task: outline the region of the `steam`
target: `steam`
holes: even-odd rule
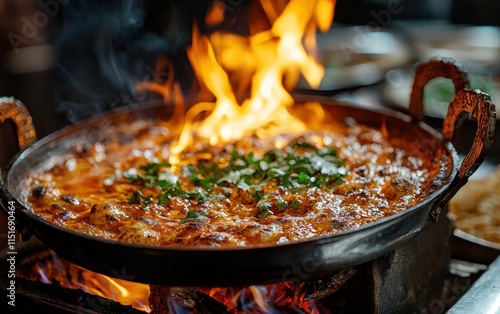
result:
[[[188,88],[192,80],[192,73],[185,52],[190,43],[193,20],[204,15],[205,8],[199,2],[159,1],[129,0],[119,1],[73,0],[63,7],[55,46],[58,62],[57,74],[59,83],[56,92],[59,111],[64,112],[71,123],[118,106],[146,102],[155,96],[145,94],[137,89],[138,84],[143,81],[164,80],[175,72],[181,87]],[[168,59],[173,68],[159,67],[156,62],[161,58]],[[192,12],[193,7],[198,9]]]

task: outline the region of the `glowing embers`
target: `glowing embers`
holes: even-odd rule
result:
[[[17,276],[32,281],[39,281],[49,285],[58,285],[65,288],[82,290],[96,296],[116,301],[124,305],[129,305],[143,312],[159,314],[166,313],[275,313],[279,312],[294,313],[321,313],[323,307],[322,303],[337,292],[358,273],[356,269],[347,269],[333,275],[322,278],[305,281],[301,281],[298,277],[290,276],[289,281],[274,284],[224,288],[199,288],[151,286],[145,284],[132,282],[134,277],[126,273],[126,269],[114,271],[113,275],[122,279],[113,278],[89,271],[60,258],[50,250],[43,250],[23,260],[18,270]],[[79,309],[91,310],[100,312],[106,310],[104,303],[97,298],[85,298],[82,302],[77,301]]]
[[[150,293],[149,286],[144,284],[133,282],[134,277],[126,274],[126,270],[116,270],[116,277],[120,277],[123,279],[113,278],[84,269],[58,257],[55,253],[49,250],[46,250],[23,261],[18,276],[33,281],[39,281],[48,284],[57,284],[64,288],[75,289],[80,289],[91,294],[118,302],[124,305],[129,305],[135,308],[147,312],[151,312],[148,303],[148,298]],[[90,308],[99,306],[98,302],[86,302],[91,304],[82,304]]]
[[[293,281],[264,285],[257,285],[245,287],[215,288],[190,288],[151,286],[150,305],[153,313],[303,313],[324,313],[326,308],[322,303],[337,292],[358,273],[356,269],[347,269],[332,275],[307,281],[300,281],[299,277],[290,276]],[[327,314],[331,312],[332,308],[328,308]]]

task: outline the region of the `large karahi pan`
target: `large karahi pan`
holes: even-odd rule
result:
[[[448,173],[442,181],[439,188],[422,199],[420,203],[394,215],[358,228],[335,234],[285,244],[234,248],[190,247],[161,247],[133,244],[100,238],[66,229],[48,222],[34,214],[23,195],[22,180],[34,171],[49,167],[51,162],[70,151],[77,143],[101,141],[105,137],[110,125],[128,123],[140,119],[168,119],[169,112],[163,104],[122,108],[70,126],[37,141],[30,117],[22,103],[12,98],[0,99],[0,120],[12,119],[17,127],[21,150],[3,171],[1,191],[2,206],[6,213],[15,207],[16,228],[26,240],[32,234],[62,257],[89,270],[112,276],[120,275],[137,282],[175,286],[236,286],[284,281],[301,281],[324,274],[331,273],[369,261],[390,251],[415,235],[431,221],[435,221],[449,200],[467,180],[483,161],[492,143],[496,119],[494,106],[487,95],[479,91],[470,90],[466,76],[454,60],[436,59],[417,66],[410,108],[410,116],[390,111],[373,111],[325,98],[309,96],[305,99],[297,98],[297,103],[307,100],[319,101],[325,110],[337,119],[354,118],[358,123],[379,127],[384,124],[389,134],[401,136],[428,148],[437,143],[442,143],[450,160]],[[449,108],[441,133],[420,121],[423,115],[422,101],[423,87],[431,79],[440,76],[450,78],[454,82],[456,95]],[[463,121],[468,118],[468,112],[478,123],[476,136],[469,153],[461,163],[451,141]]]

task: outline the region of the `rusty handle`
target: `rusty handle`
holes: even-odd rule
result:
[[[470,150],[460,165],[457,174],[448,187],[441,195],[430,214],[432,221],[436,222],[442,210],[461,187],[467,183],[468,179],[483,162],[492,144],[496,122],[495,106],[488,95],[478,90],[471,90],[467,76],[465,72],[457,61],[447,58],[430,60],[417,66],[410,104],[410,114],[414,120],[419,121],[423,118],[423,88],[427,82],[436,77],[445,77],[451,79],[455,87],[455,96],[448,109],[443,125],[442,133],[448,141],[452,141],[469,115],[477,121],[477,129],[474,141]]]
[[[458,92],[450,105],[445,119],[443,125],[443,134],[447,139],[451,141],[456,130],[457,121],[462,123],[458,120],[468,116],[463,113],[470,113],[472,118],[477,121],[477,128],[473,144],[470,150],[460,165],[456,176],[451,183],[448,188],[442,195],[439,201],[431,213],[431,218],[436,221],[441,211],[461,187],[467,183],[468,179],[477,169],[485,159],[488,152],[493,142],[496,123],[496,115],[495,106],[491,101],[489,95],[478,90],[463,90]]]
[[[12,97],[0,97],[0,122],[2,123],[7,120],[12,120],[16,126],[19,149],[23,150],[32,144],[36,141],[36,133],[33,125],[31,116],[25,106],[22,102]],[[0,209],[5,213],[8,218],[9,215],[9,208],[15,205],[10,204],[17,204],[8,190],[3,177],[1,169],[0,170],[0,196],[1,200],[0,205]],[[22,222],[18,221],[17,228],[28,240],[30,232],[29,229],[24,227]]]
[[[33,126],[32,119],[29,113],[24,104],[20,101],[12,97],[0,97],[0,122],[2,123],[9,119],[13,121],[16,127],[19,147],[21,150],[27,147],[36,141],[36,134],[35,130]],[[2,180],[2,172],[0,168],[0,180]]]
[[[417,65],[415,72],[415,76],[410,99],[409,109],[409,113],[412,118],[417,121],[423,120],[424,114],[423,97],[425,85],[431,80],[435,78],[442,77],[450,79],[454,83],[455,92],[470,88],[470,84],[466,73],[461,64],[454,59],[450,58],[436,58],[429,61]]]
[[[25,148],[30,145],[36,141],[36,134],[35,130],[33,126],[32,119],[29,113],[24,104],[20,101],[12,97],[0,97],[0,122],[3,122],[9,119],[13,121],[16,127],[17,131],[18,143],[21,150]]]

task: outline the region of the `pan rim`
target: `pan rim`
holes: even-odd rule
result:
[[[409,215],[420,208],[426,206],[435,201],[437,196],[447,189],[457,173],[459,162],[458,154],[452,143],[446,140],[440,132],[423,122],[416,123],[420,128],[436,140],[441,142],[450,159],[450,174],[439,188],[427,195],[416,204],[398,213],[358,227],[343,231],[319,236],[282,243],[227,247],[195,246],[157,246],[131,243],[99,237],[65,228],[49,222],[34,213],[30,207],[13,195],[9,188],[9,180],[13,170],[34,151],[66,135],[70,132],[76,132],[86,128],[93,123],[97,123],[106,118],[129,114],[135,114],[164,106],[164,104],[152,103],[151,104],[126,106],[109,111],[67,126],[42,138],[29,147],[15,155],[4,169],[2,179],[2,193],[8,199],[14,201],[20,206],[16,206],[16,213],[21,206],[21,213],[37,223],[41,223],[50,228],[92,241],[96,241],[101,244],[118,246],[122,248],[148,250],[162,252],[208,252],[251,251],[273,249],[280,247],[286,248],[313,243],[324,243],[335,242],[352,234],[376,228],[385,223]],[[400,120],[406,123],[413,123],[410,117],[402,113],[385,108],[367,108],[354,103],[339,101],[327,97],[306,95],[300,95],[296,97],[297,102],[310,101],[317,101],[323,105],[332,105],[344,107],[350,107],[372,112]]]

